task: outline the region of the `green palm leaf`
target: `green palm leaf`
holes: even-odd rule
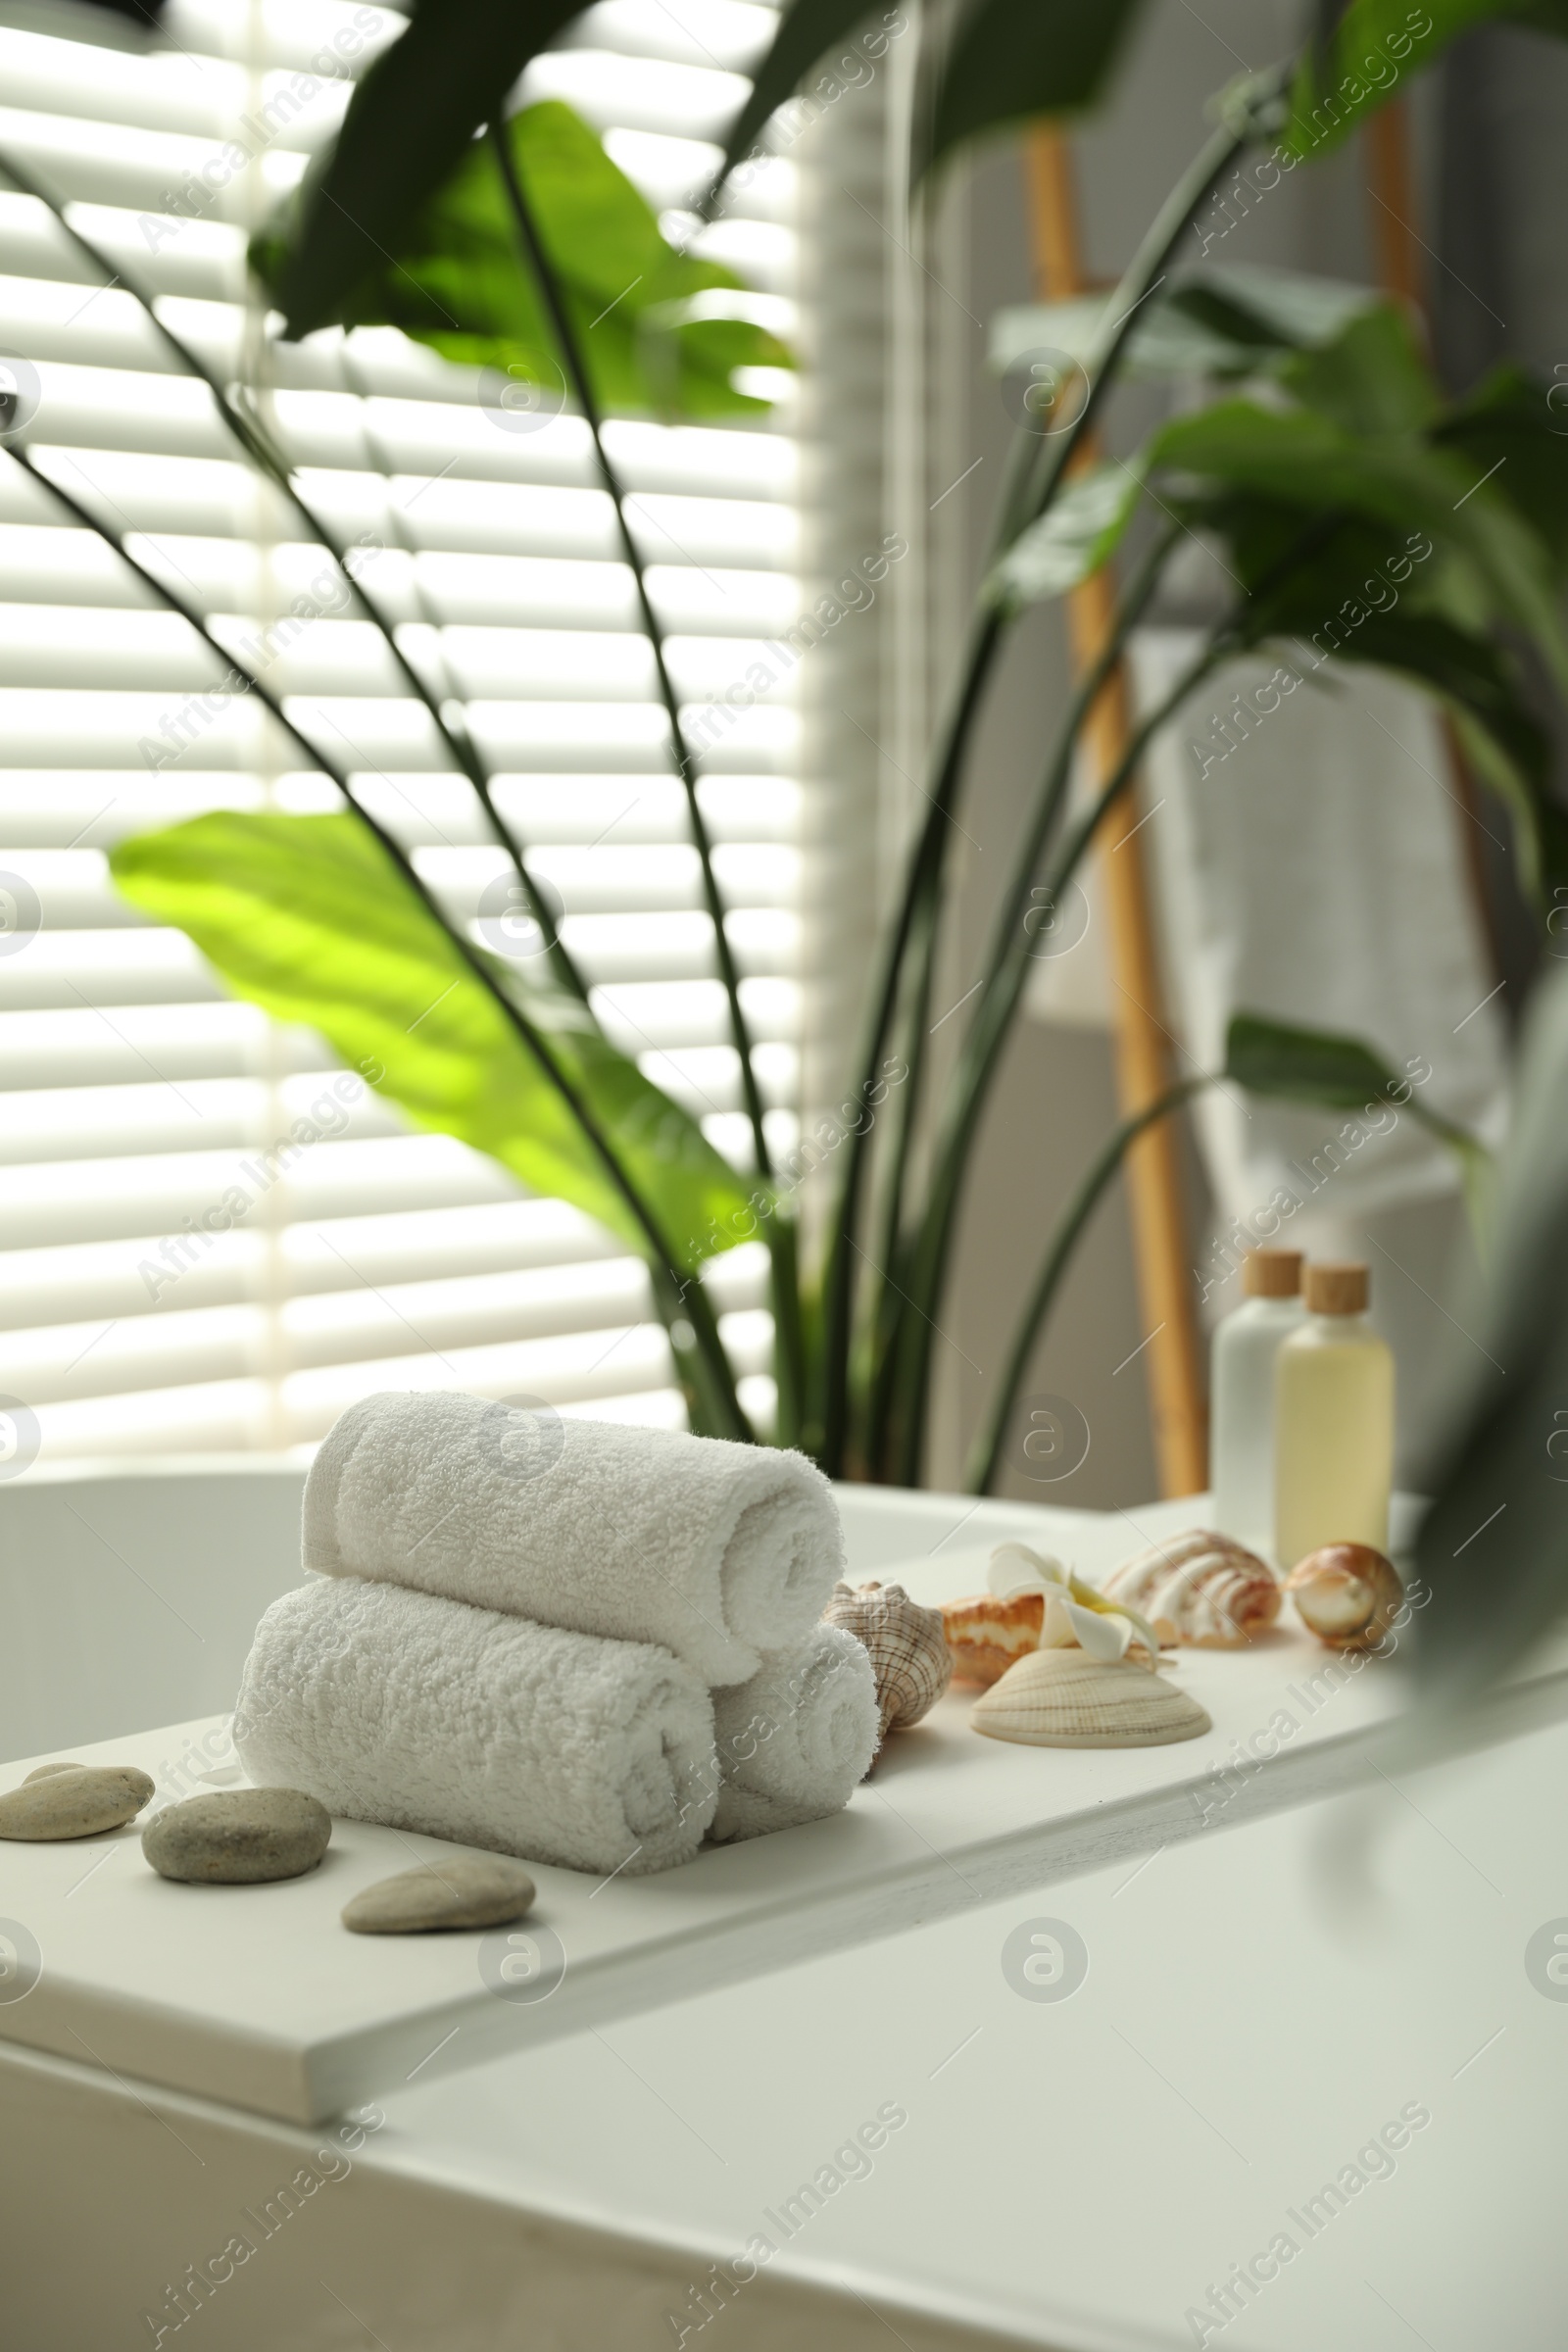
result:
[[[364,827],[350,814],[297,815],[218,812],[122,843],[110,857],[115,880],[127,899],[156,920],[184,929],[234,992],[280,1020],[314,1027],[348,1065],[382,1070],[374,1081],[417,1125],[451,1135],[491,1155],[534,1192],[568,1200],[645,1255],[648,1242],[567,1107],[460,955]],[[692,1120],[603,1036],[580,1002],[550,984],[542,956],[537,978],[514,959],[496,962],[592,1109],[683,1269],[728,1246],[744,1221],[748,1190]]]

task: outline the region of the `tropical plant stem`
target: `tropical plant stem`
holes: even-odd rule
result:
[[[1008,949],[1023,930],[1036,887],[1031,881],[1058,820],[1072,780],[1073,759],[1080,735],[1124,656],[1129,637],[1146,612],[1184,526],[1176,521],[1155,536],[1123,594],[1102,643],[1077,687],[1068,719],[1041,784],[1029,828],[1014,865],[1011,886],[994,929],[992,957],[987,972],[987,989],[974,1019],[983,1017],[991,987],[1005,963]]]
[[[1489,1270],[1495,1239],[1493,1216],[1498,1170],[1493,1152],[1480,1137],[1429,1107],[1419,1105],[1412,1096],[1408,1106],[1418,1121],[1452,1153],[1457,1163],[1462,1193],[1477,1253],[1485,1270]]]
[[[627,515],[625,490],[606,448],[601,412],[588,366],[556,271],[548,256],[503,123],[491,122],[489,136],[518,237],[544,301],[577,404],[589,430],[601,482],[612,506],[621,552],[632,576],[642,631],[651,651],[669,734],[671,761],[686,798],[689,828],[698,857],[705,906],[710,920],[759,1176],[770,1181],[772,1168],[751,1037],[741,1002],[739,973],[726,926],[726,912],[716,879],[711,840],[701,805],[696,758],[687,741],[666,658],[664,635],[648,588],[645,564]],[[778,1377],[778,1436],[788,1444],[799,1434],[805,1405],[804,1346],[794,1219],[776,1207],[766,1220]]]
[[[1013,861],[1011,885],[997,917],[978,1006],[972,1014],[932,1153],[934,1176],[918,1244],[900,1249],[903,1226],[891,1231],[882,1263],[891,1270],[900,1257],[907,1268],[919,1265],[918,1250],[930,1235],[932,1215],[952,1217],[977,1132],[984,1097],[1017,1008],[1029,969],[1027,916],[1038,886],[1032,883],[1071,784],[1074,754],[1082,729],[1121,658],[1128,636],[1147,609],[1180,529],[1175,524],[1154,539],[1122,598],[1104,641],[1078,686],[1041,782],[1030,821]],[[889,1418],[899,1390],[900,1335],[910,1311],[927,1318],[935,1304],[903,1293],[896,1307],[884,1307],[876,1380],[865,1438],[865,1453],[873,1463],[882,1460],[887,1450]]]
[[[896,1466],[892,1474],[902,1483],[913,1484],[917,1476],[928,1409],[930,1365],[942,1294],[956,1224],[956,1212],[967,1157],[964,1113],[956,1107],[944,1158],[935,1175],[907,1276],[912,1320],[906,1319],[906,1344],[901,1350],[899,1427],[892,1434]],[[1234,652],[1229,632],[1213,637],[1165,698],[1140,721],[1102,791],[1067,838],[1043,886],[1047,906],[1058,904],[1107,811],[1130,786],[1150,742],[1207,674]],[[981,1037],[971,1037],[973,1067],[958,1088],[958,1104],[968,1104],[968,1119],[977,1117],[984,1089],[995,1069],[1005,1023],[1022,989],[1029,961],[1021,928],[1006,969],[999,976],[997,1004]]]
[[[152,296],[122,265],[117,271],[101,249],[69,220],[61,200],[7,153],[0,150],[0,173],[48,210],[67,238],[110,285],[117,285],[134,299],[167,348],[185,371],[206,385],[225,428],[249,460],[278,490],[310,534],[332,557],[360,612],[379,632],[401,676],[427,712],[445,749],[475,791],[495,839],[513,863],[560,982],[586,1004],[587,990],[571,956],[557,935],[552,909],[529,870],[523,847],[495,802],[492,780],[464,722],[454,726],[433,692],[400,646],[394,625],[349,566],[347,552],[296,485],[291,466],[260,421],[229,395],[193,348],[162,319]]]
[[[965,1469],[962,1491],[987,1495],[993,1491],[1013,1407],[1042,1330],[1080,1237],[1122,1163],[1129,1147],[1150,1127],[1212,1082],[1205,1074],[1177,1083],[1120,1124],[1086,1171],[1057,1225],[1029,1301],[1019,1321],[1004,1375],[973,1443]]]
[[[889,1429],[900,1388],[901,1335],[911,1313],[927,1315],[904,1287],[918,1245],[906,1237],[903,1211],[909,1174],[912,1106],[907,1089],[886,1150],[890,1164],[879,1256],[870,1270],[877,1282],[863,1405],[851,1386],[848,1438],[857,1466],[869,1478],[888,1476]],[[1012,888],[996,929],[992,959],[979,1008],[970,1020],[970,1040],[994,1004],[996,978],[1017,937],[1023,937],[1024,912],[1034,874],[1071,779],[1073,756],[1079,733],[1121,654],[1127,634],[1152,597],[1176,531],[1157,538],[1126,594],[1107,640],[1087,676],[1079,684],[1042,782],[1033,821],[1014,862]],[[912,1035],[928,1036],[933,960],[922,953],[918,932],[936,923],[940,903],[933,894],[922,901],[916,913],[913,961],[919,992],[906,1025]],[[1025,965],[997,1025],[995,1052],[999,1053],[1021,991]],[[973,1147],[977,1117],[961,1130],[961,1153]],[[937,1137],[936,1165],[943,1164],[943,1136],[954,1132],[951,1119]]]
[[[1078,453],[1096,427],[1130,344],[1142,322],[1138,315],[1164,279],[1177,246],[1211,188],[1261,134],[1256,119],[1250,116],[1242,122],[1221,122],[1162,204],[1105,307],[1105,317],[1084,368],[1087,386],[1085,405],[1068,430],[1045,439],[1018,516],[1014,538],[1050,508]],[[1287,70],[1280,67],[1264,82],[1277,82]]]
[[[1211,186],[1249,143],[1251,134],[1225,125],[1215,132],[1159,212],[1106,308],[1107,320],[1087,365],[1085,405],[1066,431],[1045,438],[1033,467],[1025,465],[1022,494],[1004,502],[1002,529],[992,557],[1049,511],[1066,480],[1078,452],[1085,449],[1138,325],[1138,311],[1162,280],[1176,244]],[[919,953],[928,965],[935,957],[940,928],[942,867],[948,847],[945,833],[936,840],[934,869],[926,884],[937,917],[922,928]],[[927,1034],[916,1028],[908,1048],[911,1073],[905,1109],[906,1134],[911,1132],[919,1102],[927,1053]],[[956,749],[956,764],[951,781],[952,805],[956,806],[971,730],[980,706],[977,699],[965,705],[965,724]],[[906,1157],[895,1161],[891,1181],[893,1202],[888,1226],[902,1231]],[[929,1001],[929,979],[923,975],[912,996]],[[988,673],[1002,641],[999,633],[985,659]],[[1015,613],[1004,607],[1004,623],[1009,627]]]
[[[1107,305],[1108,324],[1091,361],[1085,408],[1041,461],[1023,497],[1004,500],[1001,536],[991,559],[1050,508],[1105,402],[1135,328],[1136,313],[1158,286],[1183,233],[1212,186],[1262,131],[1251,118],[1240,125],[1225,123],[1212,134],[1167,199]],[[994,605],[976,617],[935,769],[931,806],[907,868],[903,898],[888,938],[862,1063],[861,1099],[874,1085],[901,992],[902,967],[913,934],[916,902],[939,896],[947,834],[960,797],[969,742],[1010,616]],[[824,1465],[832,1474],[842,1465],[847,1428],[850,1349],[855,1317],[856,1266],[848,1243],[858,1221],[867,1145],[865,1130],[851,1137],[824,1272]],[[917,1040],[908,1079],[906,1130],[912,1131],[925,1041]],[[932,923],[920,947],[923,958],[934,956],[938,926]],[[1281,67],[1263,84],[1264,91],[1283,86],[1289,70]],[[908,1001],[928,1001],[928,991],[916,986]]]
[[[992,561],[1051,509],[1081,451],[1085,453],[1138,326],[1140,310],[1163,280],[1177,244],[1210,188],[1252,140],[1254,130],[1226,124],[1216,130],[1159,211],[1106,307],[1107,322],[1100,331],[1085,369],[1085,405],[1067,428],[1040,439],[1032,465],[1028,460],[1034,434],[1021,433],[1016,476],[1022,485],[1004,497]],[[953,803],[957,801],[971,732],[979,712],[979,698],[959,697],[964,720],[946,761]],[[1000,630],[987,644],[983,662],[988,674],[1004,640]],[[937,927],[933,925],[923,953],[935,954]],[[1004,629],[1010,627],[1016,612],[1002,608]],[[938,840],[938,867],[948,846],[945,830]],[[913,1092],[918,1093],[920,1070],[916,1064]],[[923,1061],[923,1040],[915,1048]]]
[[[857,1100],[866,1104],[881,1077],[883,1053],[903,995],[905,958],[933,900],[940,877],[945,832],[954,817],[944,800],[954,798],[963,740],[984,688],[1003,621],[995,607],[977,616],[964,668],[964,686],[946,732],[930,808],[908,863],[905,884],[884,947]],[[850,1136],[823,1274],[823,1467],[831,1477],[842,1474],[848,1434],[850,1354],[853,1336],[858,1251],[854,1237],[860,1220],[870,1123]],[[912,1106],[901,1101],[901,1132],[908,1138]],[[915,1004],[930,998],[917,984],[911,994]],[[900,1087],[911,1085],[914,1071],[906,1066]]]
[[[875,1254],[865,1260],[864,1275],[873,1285],[863,1352],[864,1376],[858,1383],[852,1377],[849,1400],[848,1442],[856,1474],[872,1479],[880,1478],[879,1434],[884,1429],[897,1368],[896,1336],[908,1301],[901,1277],[908,1253],[902,1223],[904,1180],[913,1146],[914,1089],[906,1083],[901,1093],[886,1145],[887,1179],[883,1188],[880,1236]],[[908,1072],[916,1041],[929,1036],[934,960],[921,953],[923,932],[938,920],[939,905],[928,897],[918,910],[912,940],[915,975],[905,1019],[905,1042],[911,1052],[900,1057]]]
[[[696,1274],[683,1277],[661,1227],[619,1161],[591,1105],[555,1055],[546,1037],[507,993],[490,962],[447,916],[401,843],[357,797],[346,771],[301,729],[267,683],[227,652],[198,612],[128,551],[123,537],[45,473],[16,441],[7,445],[10,458],[79,523],[103,539],[157,599],[185,621],[231,675],[239,678],[313,765],[327,776],[495,1004],[511,1029],[559,1093],[643,1234],[656,1301],[667,1332],[684,1319],[694,1336],[693,1347],[677,1350],[677,1365],[691,1404],[699,1402],[695,1373],[701,1368],[707,1404],[717,1413],[726,1435],[749,1440],[753,1434],[741,1406],[710,1304]]]
[[[361,439],[371,467],[387,487],[386,513],[397,548],[409,559],[410,600],[426,633],[434,681],[425,680],[425,709],[434,712],[457,759],[466,752],[471,761],[466,772],[481,802],[493,833],[508,854],[544,945],[543,954],[559,983],[592,1012],[588,984],[557,928],[564,909],[553,905],[529,871],[520,838],[503,815],[494,799],[494,781],[474,743],[443,641],[441,615],[418,572],[418,538],[390,493],[395,463],[376,430],[370,413],[371,386],[360,369],[350,337],[345,335],[335,356],[341,378],[358,408]],[[409,676],[411,663],[403,662],[403,675]]]
[[[650,596],[644,562],[626,512],[626,493],[605,445],[602,416],[587,366],[555,270],[548,258],[502,124],[490,125],[490,139],[525,258],[540,289],[580,410],[589,431],[600,480],[612,506],[621,553],[632,576],[641,627],[653,656],[660,698],[669,730],[672,764],[686,796],[688,820],[701,867],[704,901],[714,935],[714,947],[735,1045],[741,1060],[743,1097],[752,1130],[759,1173],[770,1173],[761,1101],[753,1066],[750,1038],[739,997],[739,976],[725,927],[725,912],[713,866],[712,844],[699,799],[696,759],[687,742],[667,661],[663,632]]]
[[[998,920],[985,987],[969,1030],[932,1155],[933,1173],[917,1246],[906,1252],[906,1309],[889,1343],[903,1377],[885,1381],[885,1393],[899,1399],[902,1428],[892,1439],[893,1464],[884,1475],[909,1477],[923,1441],[931,1346],[966,1171],[985,1102],[1027,978],[1026,916],[1032,876],[1064,801],[1076,740],[1154,588],[1182,525],[1175,519],[1153,543],[1122,601],[1099,657],[1083,682],[1038,799],[1034,822],[1013,873],[1012,889]],[[1101,796],[1071,836],[1042,892],[1048,906],[1058,902],[1109,807],[1129,782],[1145,746],[1207,674],[1250,642],[1257,623],[1244,634],[1245,608],[1238,608],[1212,633],[1202,652],[1160,708],[1144,721]],[[1256,581],[1249,607],[1260,606],[1313,553],[1334,525],[1334,515],[1316,517]],[[1446,1135],[1468,1172],[1462,1129]],[[875,1436],[885,1455],[891,1442],[884,1426]]]

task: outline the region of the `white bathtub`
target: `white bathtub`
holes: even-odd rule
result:
[[[299,1582],[299,1516],[305,1470],[297,1460],[248,1455],[73,1464],[0,1483],[0,1762],[230,1708],[253,1629],[270,1601]],[[852,1570],[859,1574],[937,1545],[948,1529],[968,1544],[1029,1534],[1037,1518],[1028,1506],[853,1486],[839,1489]]]

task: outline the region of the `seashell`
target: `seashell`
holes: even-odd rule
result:
[[[1199,1703],[1161,1676],[1125,1660],[1101,1660],[1078,1648],[1040,1649],[1019,1659],[976,1703],[969,1718],[973,1729],[989,1737],[1015,1743],[1066,1747],[1121,1747],[1168,1743],[1199,1737],[1212,1728],[1210,1716]]]
[[[941,1612],[955,1678],[988,1686],[1000,1679],[1018,1658],[1039,1647],[1047,1595],[1040,1590],[1020,1592],[1004,1600],[991,1594],[968,1597],[942,1604]]]
[[[893,1729],[908,1728],[919,1721],[946,1691],[953,1673],[940,1611],[913,1602],[900,1585],[872,1582],[854,1588],[840,1582],[822,1614],[825,1622],[842,1627],[862,1642],[871,1660],[879,1705],[879,1741]]]
[[[1303,1557],[1293,1569],[1283,1585],[1304,1625],[1329,1646],[1338,1649],[1365,1649],[1375,1646],[1385,1636],[1403,1597],[1402,1582],[1390,1560],[1374,1547],[1346,1542],[1325,1545]]]
[[[1280,1582],[1265,1562],[1227,1536],[1197,1528],[1135,1555],[1104,1578],[1103,1591],[1109,1599],[1142,1609],[1152,1621],[1162,1646],[1174,1646],[1178,1642],[1203,1647],[1239,1647],[1274,1624],[1281,1605]]]
[[[991,1555],[988,1581],[991,1592],[1000,1600],[1011,1601],[1023,1594],[1040,1594],[1043,1608],[1038,1647],[1078,1646],[1101,1658],[1118,1659],[1126,1655],[1135,1642],[1143,1643],[1152,1671],[1157,1658],[1158,1643],[1152,1626],[1124,1600],[1112,1600],[1081,1579],[1054,1556],[1038,1553],[1018,1542],[999,1545]]]

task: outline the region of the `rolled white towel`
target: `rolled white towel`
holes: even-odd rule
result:
[[[526,1412],[457,1393],[373,1395],[350,1407],[331,1429],[309,1473],[304,1501],[304,1566],[328,1575],[354,1575],[424,1591],[586,1634],[662,1643],[714,1687],[747,1681],[769,1653],[790,1650],[804,1639],[843,1571],[843,1541],[832,1490],[816,1468],[799,1453],[643,1428]]]
[[[592,1638],[441,1598],[362,1581],[315,1581],[280,1597],[262,1618],[246,1664],[233,1724],[235,1749],[253,1782],[304,1788],[332,1812],[600,1875],[658,1872],[694,1855],[713,1811],[716,1777],[710,1694],[688,1668],[657,1646]]]
[[[871,1763],[879,1739],[879,1709],[873,1669],[867,1651],[856,1638],[840,1628],[819,1624],[802,1647],[769,1663],[746,1684],[714,1694],[715,1742],[720,1782],[711,1835],[718,1842],[743,1838],[819,1819],[843,1808]]]

